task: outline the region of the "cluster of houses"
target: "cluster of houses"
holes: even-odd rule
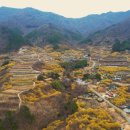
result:
[[[102,92],[102,97],[110,99],[110,98],[114,98],[118,96],[118,94],[116,92],[117,85],[113,84],[111,84],[107,87],[106,91],[105,89],[103,94]],[[128,102],[128,104],[120,106],[121,109],[125,112],[129,114],[130,114],[130,105]]]
[[[68,54],[61,56],[61,60],[65,62],[69,62],[77,59],[76,57]]]
[[[125,80],[129,78],[130,78],[130,71],[119,71],[118,73],[117,71],[112,79],[114,81],[120,81]]]
[[[104,92],[105,92],[102,96],[106,98],[114,98],[119,95],[116,94],[116,90],[117,86],[114,84],[110,84],[105,90],[104,88]]]
[[[123,110],[125,110],[123,111],[129,114],[130,114],[130,104],[129,106],[125,106]]]
[[[84,85],[82,86],[89,84],[85,82],[87,81],[83,81],[83,80],[78,78],[77,80],[76,78],[76,83],[79,85]]]
[[[23,54],[29,50],[31,48],[28,46],[24,46],[20,48],[18,54]]]
[[[83,54],[83,56],[79,56],[71,54],[66,54],[62,55],[60,59],[65,62],[75,61],[80,59],[84,59],[88,61],[89,59],[90,61],[90,57],[89,54]]]
[[[113,74],[115,75],[111,75],[107,74],[107,73],[102,75],[102,79],[108,78],[113,80],[111,81],[118,82],[125,81],[126,79],[130,79],[130,71],[119,71],[117,72]]]
[[[114,98],[118,95],[117,94],[111,91],[106,91],[106,93],[104,97],[109,98]]]
[[[119,107],[125,112],[129,114],[130,114],[130,105],[123,105]]]

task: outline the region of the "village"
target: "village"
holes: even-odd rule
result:
[[[112,108],[113,108],[116,114],[116,110],[117,111],[122,111],[123,114],[117,116],[115,113],[115,118],[120,118],[125,117],[123,118],[127,121],[125,123],[121,123],[123,122],[122,120],[124,119],[120,119],[120,123],[123,124],[122,129],[129,129],[130,127],[130,93],[130,81],[129,83],[130,75],[130,67],[129,54],[127,53],[122,56],[122,54],[111,54],[110,49],[102,48],[102,49],[99,54],[92,49],[93,48],[89,49],[89,51],[87,47],[86,49],[68,50],[61,54],[60,52],[56,52],[52,54],[51,53],[49,54],[51,58],[49,59],[53,60],[53,63],[57,62],[58,63],[62,61],[63,62],[72,62],[72,63],[78,60],[85,60],[88,62],[88,66],[71,72],[71,75],[74,79],[76,84],[82,86],[87,86],[88,90],[86,94],[78,97],[78,99],[82,100],[86,99],[91,102],[92,101],[95,105],[95,103],[102,107],[103,104],[104,109],[110,107],[110,112]],[[88,77],[85,75],[89,74],[89,76]],[[63,70],[59,71],[63,73]],[[61,79],[63,75],[61,73]]]
[[[84,95],[79,97],[81,99],[83,99],[88,100],[93,98],[94,99],[101,104],[105,101],[107,103],[113,108],[118,111],[118,110],[123,112],[122,116],[124,116],[128,122],[128,128],[123,128],[122,126],[122,129],[129,129],[130,127],[129,125],[130,121],[130,85],[129,81],[130,77],[130,67],[129,54],[127,53],[123,54],[125,55],[123,56],[120,54],[110,54],[108,50],[105,49],[105,50],[102,50],[97,53],[94,54],[92,53],[90,58],[89,59],[89,63],[93,62],[94,66],[91,68],[91,72],[88,73],[99,73],[101,77],[101,79],[99,82],[98,80],[95,82],[92,81],[88,78],[85,79],[88,79],[84,81],[80,79],[80,81],[78,78],[78,83],[83,85],[87,84],[91,91]],[[105,57],[103,54],[105,51],[106,51]],[[91,81],[92,82],[93,85],[91,85]],[[91,50],[92,51],[92,47]],[[126,116],[127,114],[127,118]]]
[[[36,87],[40,84],[49,85],[53,83],[60,83],[59,81],[65,80],[65,82],[69,84],[71,79],[71,89],[74,90],[78,87],[75,94],[82,92],[82,89],[86,91],[74,98],[79,108],[84,109],[92,108],[95,109],[102,108],[112,116],[114,120],[118,122],[121,126],[122,130],[129,130],[130,126],[130,55],[128,52],[124,52],[124,54],[114,53],[110,52],[110,47],[104,48],[99,47],[99,51],[97,51],[97,47],[87,46],[86,48],[70,49],[66,48],[62,51],[55,51],[51,46],[47,46],[43,48],[36,47],[32,47],[24,46],[19,50],[18,55],[16,52],[6,55],[1,55],[1,66],[3,61],[9,59],[6,57],[10,57],[13,62],[16,62],[14,66],[10,69],[10,73],[13,77],[10,78],[10,87],[7,87],[7,83],[0,88],[3,93],[11,93],[15,94],[15,98],[17,98],[17,102],[15,108],[20,107],[24,104],[28,104],[29,108],[33,102],[37,102],[40,98],[59,95],[63,90],[59,92],[59,90],[55,85],[56,90],[52,89],[46,94],[42,94],[42,91]],[[11,103],[13,100],[7,100]],[[36,95],[42,95],[39,97]],[[84,104],[83,106],[80,104]],[[11,106],[12,109],[12,103]]]

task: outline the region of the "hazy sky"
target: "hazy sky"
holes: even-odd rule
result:
[[[89,14],[101,13],[111,11],[123,11],[130,10],[130,0],[0,0],[0,6],[16,7],[18,8],[31,7],[45,11],[53,12],[64,16],[67,17],[81,17],[85,16]]]

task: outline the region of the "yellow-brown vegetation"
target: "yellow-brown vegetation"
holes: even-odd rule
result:
[[[4,83],[2,88],[5,90],[13,88],[12,87],[12,85],[8,82],[6,82]]]
[[[109,73],[113,72],[124,71],[130,71],[130,68],[126,67],[123,67],[111,66],[112,67],[108,66],[110,67],[106,66],[104,67],[100,67],[100,71],[111,72]]]
[[[58,64],[45,64],[44,68],[46,72],[54,72],[59,73],[63,72],[63,68]]]
[[[28,93],[22,95],[22,100],[25,102],[29,103],[33,103],[41,99],[42,98],[47,98],[58,95],[59,94],[61,94],[61,92],[57,91],[54,89],[50,87],[48,87],[44,84],[46,83],[41,82],[37,82],[36,87],[28,92]]]
[[[130,94],[127,92],[128,88],[129,87],[121,86],[123,87],[119,87],[117,90],[117,92],[118,96],[113,99],[112,100],[113,103],[118,106],[125,104],[129,99],[130,101]]]
[[[105,110],[101,109],[95,109],[90,108],[86,109],[81,109],[77,112],[72,115],[69,116],[64,122],[63,124],[63,121],[59,121],[59,120],[54,122],[49,125],[47,126],[49,127],[42,129],[45,130],[49,130],[50,127],[51,129],[52,130],[58,130],[58,128],[64,129],[67,130],[108,130],[112,129],[119,130],[120,128],[120,124],[114,121],[112,118]]]
[[[62,125],[64,122],[60,120],[57,120],[55,121],[48,126],[47,128],[43,128],[42,130],[58,130],[58,127]]]

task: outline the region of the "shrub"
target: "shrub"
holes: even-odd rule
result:
[[[5,129],[5,130],[9,129],[8,130],[10,129],[11,130],[17,130],[18,128],[17,123],[14,117],[12,111],[11,113],[10,111],[6,113],[5,116],[5,117],[2,124],[1,123],[1,127],[4,127]]]
[[[102,80],[101,79],[101,75],[99,73],[95,73],[93,74],[84,74],[83,76],[83,80],[90,79]]]
[[[91,74],[84,74],[83,76],[83,80],[85,80],[91,78],[90,75]]]
[[[78,109],[78,107],[76,103],[77,102],[71,101],[70,101],[66,104],[65,105],[65,109],[69,111],[71,115],[72,114],[75,113]]]
[[[53,72],[49,72],[48,75],[49,78],[55,79],[59,79],[60,75],[57,73]]]
[[[56,80],[52,82],[52,87],[57,90],[61,91],[65,89],[65,88],[60,80]]]
[[[97,74],[96,72],[95,77],[97,80],[101,80],[101,76],[98,72]]]
[[[87,66],[88,65],[87,60],[77,60],[75,61],[65,62],[61,63],[61,65],[64,69],[69,70],[73,70],[82,68]]]
[[[0,121],[0,130],[5,130],[4,125],[3,127],[3,123],[4,122]]]
[[[36,120],[35,119],[34,115],[32,115],[28,107],[26,106],[22,106],[20,109],[19,113],[18,114],[20,119],[24,122],[28,123],[32,123]]]
[[[44,74],[40,74],[39,76],[38,74],[37,80],[39,81],[43,81],[45,78]]]

